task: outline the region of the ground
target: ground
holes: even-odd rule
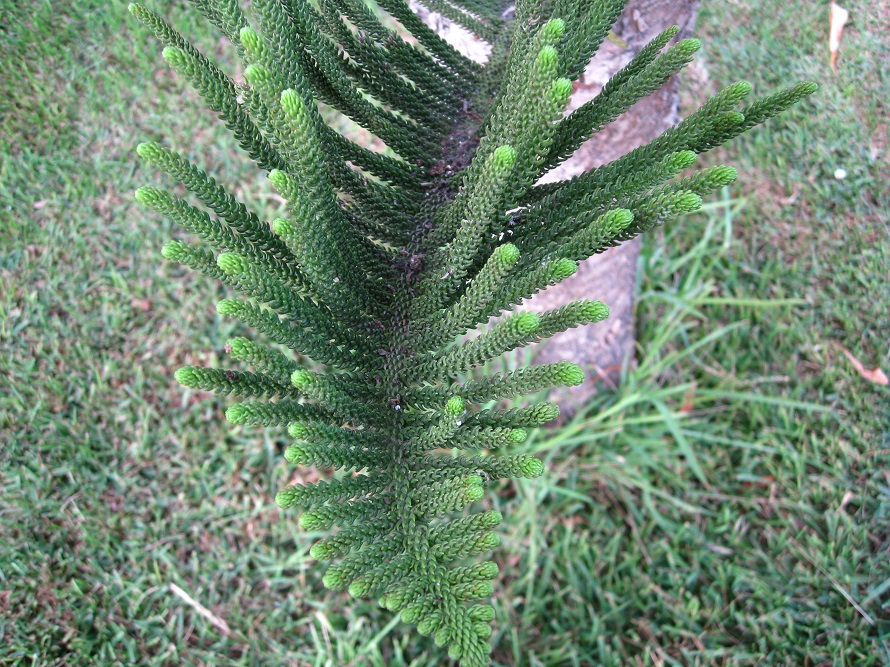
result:
[[[601,395],[566,429],[538,432],[526,445],[550,464],[539,481],[498,485],[484,502],[505,512],[493,658],[498,665],[880,665],[890,663],[890,465],[888,389],[861,376],[847,356],[890,373],[890,262],[886,99],[890,99],[890,11],[886,2],[845,2],[851,14],[835,74],[828,67],[826,3],[704,1],[698,30],[705,43],[703,66],[683,75],[688,109],[720,86],[746,77],[759,93],[802,78],[821,83],[813,99],[702,162],[739,166],[742,179],[694,215],[646,239],[638,304],[639,360],[618,392]],[[164,64],[155,42],[129,16],[124,3],[97,0],[21,3],[0,0],[0,633],[0,665],[437,665],[443,661],[438,650],[373,605],[326,592],[307,550],[314,538],[273,505],[274,491],[301,475],[282,460],[285,433],[231,428],[221,419],[225,401],[183,390],[171,377],[183,363],[218,364],[235,327],[213,311],[222,289],[161,260],[160,246],[181,232],[133,205],[134,188],[159,181],[133,153],[139,141],[158,140],[188,152],[256,209],[271,214],[280,204],[199,102]],[[231,65],[232,50],[181,3],[152,3],[203,49]]]

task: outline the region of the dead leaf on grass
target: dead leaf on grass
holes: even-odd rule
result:
[[[884,371],[879,367],[875,367],[871,369],[867,369],[851,352],[842,346],[838,345],[839,349],[844,353],[860,376],[869,381],[882,385],[886,385],[890,384],[890,380]]]
[[[849,16],[849,12],[838,5],[833,1],[830,6],[830,33],[829,37],[830,59],[830,65],[835,74],[837,71],[836,64],[840,42],[844,27]]]
[[[680,412],[684,413],[688,413],[692,411],[694,407],[695,393],[696,386],[694,383],[691,388],[685,392],[683,398],[683,402],[680,408]]]

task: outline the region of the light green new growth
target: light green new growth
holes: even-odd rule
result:
[[[584,299],[544,313],[510,312],[524,299],[575,274],[579,261],[700,207],[703,197],[737,178],[732,167],[715,167],[684,175],[698,155],[772,117],[815,90],[815,84],[803,83],[739,108],[752,89],[745,81],[729,87],[654,141],[571,180],[536,186],[540,178],[596,133],[687,65],[701,45],[694,38],[673,42],[679,29],[668,28],[635,56],[591,102],[564,116],[573,85],[621,12],[626,0],[520,0],[511,14],[506,0],[427,0],[423,3],[493,44],[492,58],[484,67],[466,59],[420,21],[403,0],[379,0],[377,15],[360,0],[253,0],[246,15],[236,0],[191,0],[234,46],[243,63],[245,84],[238,84],[149,9],[134,3],[129,10],[163,42],[163,58],[203,97],[287,203],[286,216],[265,221],[189,160],[154,141],[138,145],[139,156],[193,193],[193,202],[151,185],[138,189],[136,200],[179,223],[196,243],[174,240],[162,248],[163,257],[214,277],[243,296],[219,301],[217,311],[260,332],[261,336],[232,338],[225,350],[250,371],[184,366],[174,377],[188,388],[244,397],[225,411],[232,424],[286,428],[293,441],[283,454],[293,464],[342,471],[328,480],[285,488],[275,498],[281,508],[299,510],[302,529],[327,532],[309,551],[313,559],[330,562],[323,584],[358,597],[373,596],[466,667],[487,665],[495,610],[488,604],[499,569],[493,561],[467,562],[497,547],[500,513],[478,509],[491,480],[534,477],[544,474],[543,462],[516,449],[533,429],[556,418],[560,410],[550,402],[506,409],[496,403],[584,381],[583,369],[567,361],[485,376],[474,371],[489,360],[571,328],[599,322],[609,316],[606,304]],[[334,108],[387,144],[387,155],[360,147],[325,124],[317,103]],[[392,31],[393,19],[411,36]]]

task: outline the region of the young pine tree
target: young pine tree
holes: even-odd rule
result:
[[[157,142],[140,144],[138,155],[187,187],[203,208],[153,186],[137,190],[137,201],[179,222],[198,242],[172,241],[162,251],[165,257],[216,278],[243,296],[220,300],[216,309],[263,334],[229,341],[234,370],[184,367],[174,377],[188,387],[244,397],[225,411],[231,423],[286,428],[294,442],[284,453],[288,462],[345,472],[328,481],[285,488],[275,497],[281,508],[298,510],[304,530],[337,530],[311,547],[312,558],[328,562],[324,585],[375,598],[468,667],[487,665],[496,563],[470,560],[497,547],[499,512],[470,510],[493,479],[540,476],[545,468],[536,457],[509,452],[532,429],[556,418],[559,408],[549,402],[502,410],[497,402],[583,381],[582,369],[567,361],[457,382],[490,359],[564,330],[605,319],[609,309],[598,301],[582,300],[546,313],[510,312],[519,302],[575,273],[579,261],[700,207],[703,196],[733,181],[736,171],[722,165],[680,177],[700,154],[777,114],[816,89],[806,82],[739,108],[751,87],[742,81],[722,91],[691,116],[646,146],[569,181],[537,186],[538,178],[570,156],[583,142],[690,62],[700,43],[690,38],[671,44],[678,29],[668,28],[616,75],[595,99],[563,118],[572,86],[626,4],[624,0],[520,0],[510,12],[506,0],[427,0],[426,4],[493,45],[486,67],[462,57],[417,18],[403,0],[376,0],[386,23],[361,0],[252,0],[248,17],[235,0],[191,0],[232,43],[244,63],[246,84],[237,84],[150,9],[135,3],[129,8],[162,41],[164,60],[196,88],[287,202],[287,217],[264,221],[197,166]],[[392,156],[366,150],[325,125],[317,101],[338,110],[387,144]],[[481,326],[478,337],[461,338]]]

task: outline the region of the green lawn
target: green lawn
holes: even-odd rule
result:
[[[484,502],[505,513],[493,656],[497,665],[881,665],[890,663],[890,391],[859,376],[844,353],[890,372],[890,166],[887,158],[890,41],[887,2],[852,1],[837,76],[828,68],[826,3],[704,0],[699,20],[708,76],[684,74],[690,105],[720,85],[745,77],[761,92],[803,78],[822,86],[813,99],[704,162],[727,161],[743,171],[739,182],[697,214],[647,239],[641,263],[638,362],[618,392],[602,395],[562,431],[538,431],[524,446],[548,460],[550,472],[535,482],[499,485]],[[171,377],[181,364],[218,364],[235,326],[220,319],[213,307],[223,288],[161,260],[160,247],[180,231],[133,205],[134,188],[157,181],[133,152],[139,141],[158,140],[188,152],[257,210],[271,216],[280,205],[222,128],[165,65],[156,44],[116,0],[0,2],[0,665],[439,665],[445,655],[372,604],[325,591],[308,549],[314,538],[272,502],[275,490],[314,473],[294,471],[282,458],[286,433],[228,427],[221,399],[185,391]],[[232,68],[233,51],[179,1],[151,3],[202,48]]]

